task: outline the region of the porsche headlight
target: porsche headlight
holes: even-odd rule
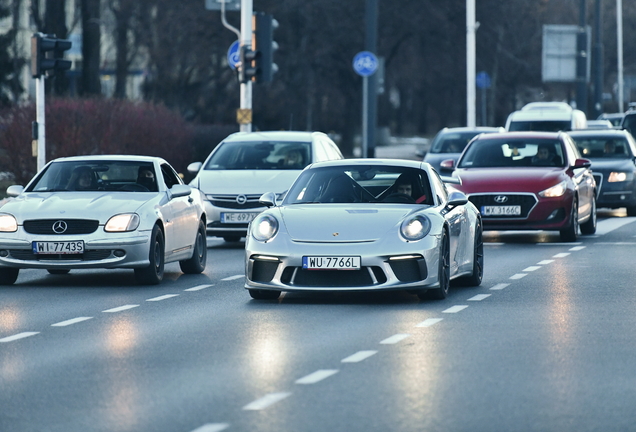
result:
[[[429,232],[431,228],[431,224],[430,220],[426,217],[422,215],[417,215],[409,217],[403,221],[400,228],[400,232],[403,237],[407,240],[412,241],[419,240],[426,236]]]
[[[129,213],[127,214],[122,214],[116,215],[110,218],[103,229],[107,232],[124,232],[133,231],[139,227],[140,219],[138,215],[134,213]]]
[[[274,237],[278,230],[279,226],[278,222],[276,218],[270,215],[263,215],[256,218],[251,224],[251,231],[252,235],[256,240],[261,241],[266,241]]]
[[[1,214],[0,217],[0,232],[13,232],[17,231],[17,222],[14,216],[9,214]]]
[[[621,172],[611,172],[608,178],[608,182],[622,182],[630,180],[633,180],[633,173]]]
[[[563,195],[567,189],[567,184],[565,180],[558,184],[549,188],[538,193],[539,196],[544,197],[559,197]]]

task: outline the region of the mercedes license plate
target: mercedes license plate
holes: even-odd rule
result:
[[[482,206],[481,210],[482,216],[517,216],[521,215],[521,205],[511,205],[509,206]]]
[[[260,213],[250,213],[228,212],[221,212],[221,223],[248,223],[252,221]]]
[[[360,256],[303,256],[302,261],[302,265],[303,269],[312,270],[329,270],[333,269],[338,270],[360,270]]]
[[[81,240],[77,241],[36,241],[32,242],[32,249],[34,254],[80,254],[84,253],[84,241]]]

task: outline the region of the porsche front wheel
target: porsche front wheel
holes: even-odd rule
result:
[[[429,298],[439,300],[445,299],[449,293],[450,283],[450,248],[448,236],[444,229],[440,243],[438,273],[439,287],[434,289],[430,289],[426,294]]]

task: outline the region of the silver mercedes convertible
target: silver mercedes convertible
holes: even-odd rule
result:
[[[274,192],[264,194],[260,201],[269,208],[251,221],[245,246],[246,287],[253,299],[277,299],[282,291],[327,291],[406,290],[423,298],[444,299],[448,294],[451,280],[470,286],[480,286],[483,274],[482,224],[479,212],[463,193],[446,186],[439,175],[428,163],[403,160],[373,159],[349,159],[312,164],[304,169],[278,206]]]
[[[0,208],[0,285],[14,284],[21,269],[32,268],[48,270],[50,274],[65,274],[74,269],[103,268],[133,268],[138,284],[159,284],[163,278],[165,263],[178,261],[183,273],[201,273],[205,268],[207,256],[206,231],[206,216],[200,191],[184,184],[173,168],[163,159],[154,157],[105,155],[62,158],[49,162],[25,187],[17,185],[8,187],[7,194],[14,197]]]

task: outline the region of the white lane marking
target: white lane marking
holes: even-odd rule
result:
[[[596,235],[602,235],[606,234],[627,224],[634,222],[636,218],[632,217],[622,217],[618,218],[612,218],[603,220],[598,222],[596,231]]]
[[[543,260],[537,263],[539,265],[546,265],[551,263],[555,261],[553,260]]]
[[[555,255],[554,254],[553,258],[562,258],[566,257],[570,255],[570,253],[560,253]]]
[[[160,301],[178,296],[178,294],[168,294],[166,295],[160,296],[153,298],[145,300],[147,301]]]
[[[396,334],[392,336],[381,341],[380,344],[395,344],[409,337],[411,335],[409,334]]]
[[[563,243],[555,242],[553,243],[536,243],[536,245],[545,246],[569,246],[580,245],[581,243],[577,243],[571,242],[573,243],[567,242],[568,243],[562,242]]]
[[[424,321],[417,324],[416,327],[429,327],[443,320],[442,318],[429,318]]]
[[[339,370],[332,369],[330,370],[318,370],[310,374],[295,381],[296,384],[313,384],[323,380],[337,373]]]
[[[0,339],[0,343],[9,342],[21,339],[35,335],[40,333],[38,332],[23,332],[14,335],[3,338]]]
[[[226,429],[230,426],[228,423],[210,423],[199,427],[191,432],[218,432],[222,431]]]
[[[481,301],[491,296],[491,294],[479,294],[472,297],[467,300],[469,301]]]
[[[505,283],[501,283],[497,284],[489,289],[492,290],[502,290],[509,286],[511,284]]]
[[[362,350],[364,351],[360,351],[341,360],[342,363],[355,363],[360,362],[376,354],[379,351],[373,350]]]
[[[575,246],[577,247],[573,247],[568,250],[572,251],[578,251],[583,249],[587,246]]]
[[[484,242],[484,246],[501,246],[506,244],[503,242]]]
[[[636,243],[632,242],[597,242],[596,245],[618,245],[616,246],[625,245],[632,246],[636,244]]]
[[[279,392],[275,393],[271,393],[266,395],[261,398],[254,401],[244,406],[242,410],[261,410],[266,408],[290,396],[292,394],[289,392]]]
[[[535,271],[541,268],[541,266],[530,266],[523,270],[525,272],[530,272]]]
[[[183,291],[197,291],[201,290],[214,286],[213,284],[203,284],[205,285],[201,285],[186,289]]]
[[[61,327],[70,325],[88,320],[94,318],[92,317],[78,317],[71,319],[67,320],[50,325],[52,326]]]
[[[238,275],[231,276],[221,279],[223,281],[229,281],[238,279],[246,277],[242,274]]]
[[[510,277],[509,279],[516,280],[520,279],[528,275],[526,274],[528,273],[519,273]]]
[[[457,313],[469,307],[466,305],[455,305],[441,312],[444,313]]]
[[[107,313],[113,313],[122,311],[134,308],[140,306],[138,305],[125,305],[123,306],[117,307],[110,309],[102,311],[102,312]]]

